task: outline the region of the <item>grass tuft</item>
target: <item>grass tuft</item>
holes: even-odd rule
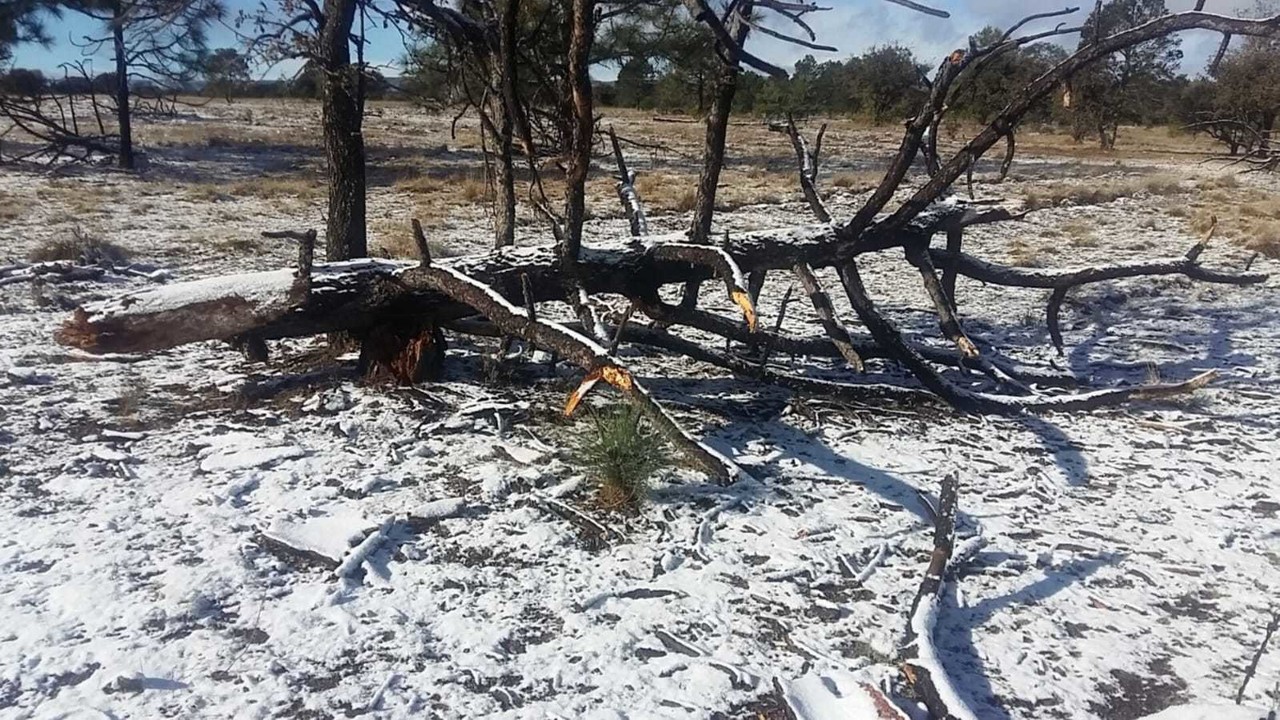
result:
[[[583,433],[577,449],[578,459],[596,486],[598,503],[602,509],[614,512],[635,512],[646,502],[649,492],[649,478],[667,464],[667,454],[661,439],[645,421],[640,410],[630,405],[624,405],[591,414],[592,427]]]
[[[78,226],[71,230],[70,235],[47,239],[29,252],[27,259],[31,262],[69,261],[85,265],[93,265],[101,263],[123,264],[128,262],[129,253],[122,247],[83,230]]]

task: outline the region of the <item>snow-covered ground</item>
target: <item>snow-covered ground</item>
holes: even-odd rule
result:
[[[1069,354],[1056,361],[1043,326],[1044,293],[959,283],[962,313],[972,334],[1024,361],[1058,362],[1108,385],[1220,370],[1221,378],[1194,398],[1088,414],[978,419],[935,408],[848,405],[794,397],[685,362],[624,351],[656,396],[759,480],[724,489],[680,468],[660,477],[650,505],[636,518],[599,515],[569,451],[576,427],[554,416],[576,377],[570,368],[517,367],[511,384],[481,383],[483,345],[456,341],[444,381],[408,389],[363,385],[316,356],[311,340],[281,343],[270,366],[250,364],[225,345],[201,344],[144,357],[89,358],[52,342],[66,303],[115,294],[147,281],[0,287],[0,717],[785,718],[784,702],[806,717],[858,717],[873,688],[889,678],[932,539],[924,503],[949,471],[962,478],[960,533],[987,538],[941,599],[936,648],[957,689],[980,718],[1137,718],[1177,705],[1200,703],[1159,717],[1236,717],[1217,706],[1235,696],[1280,590],[1280,280],[1244,289],[1153,277],[1092,286],[1073,294],[1063,315]],[[974,232],[971,248],[1002,261],[1017,238],[1042,243],[1045,264],[1063,266],[1183,253],[1195,239],[1182,220],[1164,216],[1159,199],[1136,197],[1081,210],[1045,210],[1020,223]],[[218,230],[219,201],[200,205],[121,175],[81,178],[142,191],[100,219],[100,232],[183,279],[287,264],[287,247],[247,256],[196,246],[175,225]],[[49,177],[6,168],[0,189],[32,203],[0,226],[0,264],[66,228],[57,206],[34,202]],[[897,256],[867,261],[868,286],[895,319],[928,338],[937,335],[922,288]],[[1265,655],[1244,696],[1258,718],[1277,703],[1280,650]],[[799,204],[746,208],[722,218],[730,227],[768,227],[805,219]],[[1102,243],[1072,246],[1043,232],[1082,217],[1100,232]],[[1240,268],[1249,255],[1223,242],[1205,253],[1206,262]],[[484,244],[479,219],[455,223],[450,241]],[[274,212],[267,205],[227,222],[225,232],[243,232]],[[760,310],[770,322],[788,280],[769,284]],[[811,335],[813,318],[793,302],[787,329]],[[608,534],[584,531],[575,510],[608,524]],[[836,372],[827,361],[796,359],[811,372]],[[272,226],[318,222],[303,211]],[[596,222],[594,232],[621,232],[619,220]],[[658,218],[657,228],[678,228],[681,218]],[[1254,267],[1279,272],[1280,263],[1260,258]],[[873,375],[898,373],[873,362]]]

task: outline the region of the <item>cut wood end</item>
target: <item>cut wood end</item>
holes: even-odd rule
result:
[[[602,370],[596,370],[588,374],[581,383],[569,397],[564,408],[563,413],[565,417],[572,417],[572,416],[581,402],[591,390],[602,378]]]
[[[1216,378],[1218,374],[1218,370],[1209,370],[1194,377],[1183,383],[1183,387],[1188,391],[1201,389],[1206,386]]]
[[[80,306],[74,310],[72,318],[64,322],[62,326],[55,331],[55,339],[59,344],[91,352],[99,352],[99,333],[94,324],[90,322],[88,313]]]
[[[602,368],[598,371],[599,377],[603,379],[610,385],[624,392],[631,392],[634,388],[634,380],[632,376],[626,369],[616,366],[607,366]]]
[[[962,336],[955,342],[963,355],[967,358],[975,358],[979,356],[980,352],[974,343],[966,337]]]
[[[756,332],[758,325],[758,317],[754,305],[748,292],[741,289],[736,289],[730,292],[730,297],[742,310],[746,320],[748,328],[751,332]]]

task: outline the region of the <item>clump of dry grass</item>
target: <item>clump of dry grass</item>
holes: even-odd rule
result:
[[[261,254],[265,248],[260,238],[252,236],[237,236],[226,238],[216,241],[216,246],[226,251],[242,254]]]
[[[58,207],[61,212],[72,217],[79,217],[104,214],[115,205],[114,201],[119,197],[119,190],[113,187],[92,183],[58,180],[37,189],[36,196],[40,201]]]
[[[648,212],[687,212],[693,209],[696,199],[696,175],[680,175],[661,172],[643,172],[638,174],[635,185]],[[606,191],[612,192],[612,182]]]
[[[390,259],[419,259],[419,254],[416,242],[410,232],[408,223],[403,223],[403,229],[398,231],[395,227],[384,228],[385,231],[376,233],[372,240],[372,248],[375,253]],[[428,247],[432,258],[452,257],[461,254],[456,249],[436,238],[428,237]],[[431,230],[428,228],[425,233],[430,234]]]
[[[1024,203],[1028,209],[1041,209],[1065,205],[1096,205],[1142,194],[1157,196],[1173,195],[1184,191],[1177,176],[1160,174],[1139,178],[1093,184],[1062,184],[1030,189],[1024,193]]]
[[[47,239],[28,252],[28,261],[36,262],[68,261],[86,265],[103,263],[116,264],[128,263],[129,252],[120,245],[105,240],[76,226],[66,235]]]
[[[695,189],[690,188],[685,190],[677,196],[676,201],[672,207],[677,212],[683,213],[692,211],[695,207],[697,202],[697,194]]]
[[[1218,189],[1234,189],[1239,187],[1240,183],[1237,175],[1233,173],[1226,173],[1219,175],[1201,179],[1196,182],[1196,188],[1202,191]]]
[[[852,192],[860,192],[873,189],[878,186],[884,175],[870,171],[841,173],[833,176],[830,181],[830,186]]]
[[[141,425],[141,415],[147,399],[152,394],[152,389],[144,377],[134,374],[128,374],[124,379],[116,396],[106,401],[109,409],[117,418],[119,423],[126,427],[137,427]]]
[[[1273,258],[1280,258],[1280,199],[1260,191],[1254,191],[1229,195],[1219,190],[1205,194],[1190,213],[1188,225],[1190,230],[1197,235],[1202,235],[1208,231],[1216,217],[1218,221],[1216,232],[1218,236],[1233,240],[1245,248]]]
[[[21,213],[20,204],[16,195],[0,190],[0,220],[15,220],[20,217]]]
[[[1013,265],[1023,267],[1039,267],[1043,265],[1040,248],[1020,238],[1015,238],[1009,245],[1009,259]]]
[[[1246,249],[1258,252],[1267,257],[1280,259],[1280,220],[1255,226],[1246,237],[1244,244]]]
[[[1080,219],[1074,219],[1069,221],[1062,226],[1062,231],[1069,238],[1072,245],[1078,247],[1093,247],[1098,245],[1098,240],[1095,234],[1096,224]]]
[[[481,179],[469,178],[461,183],[459,187],[459,192],[464,201],[471,203],[477,203],[485,200],[488,195],[489,187],[487,183]]]

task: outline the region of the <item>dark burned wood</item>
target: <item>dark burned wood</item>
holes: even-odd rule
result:
[[[911,663],[918,656],[917,645],[920,639],[916,634],[913,621],[921,604],[934,601],[939,594],[952,557],[955,543],[955,523],[958,505],[959,480],[954,471],[943,479],[937,508],[934,517],[934,546],[923,578],[908,615],[907,632],[902,654],[902,672],[908,684],[922,700],[928,710],[930,718],[937,720],[949,720],[955,717],[939,692],[929,669]]]
[[[253,335],[241,337],[238,341],[233,342],[233,345],[243,353],[246,359],[251,362],[266,363],[269,359],[269,349],[264,340],[260,337]]]
[[[1060,356],[1064,355],[1064,344],[1060,326],[1060,319],[1061,307],[1071,287],[1058,287],[1051,293],[1046,310],[1046,322],[1052,343]]]
[[[929,251],[934,262],[941,264],[953,263],[959,273],[980,281],[1005,286],[1052,289],[1071,288],[1086,284],[1125,278],[1164,275],[1183,275],[1191,279],[1217,284],[1248,285],[1266,282],[1269,275],[1262,273],[1237,273],[1211,269],[1185,257],[1170,259],[1161,259],[1073,269],[1018,268],[997,265],[963,253],[952,254],[944,250],[934,249]]]
[[[439,327],[430,322],[400,322],[378,324],[370,329],[360,338],[361,346],[359,369],[363,376],[373,379],[387,377],[402,385],[409,385],[440,378],[448,342]]]
[[[953,310],[957,307],[956,288],[957,273],[955,265],[952,261],[942,264],[942,274],[941,281],[943,290],[951,302]],[[964,227],[953,227],[947,229],[946,238],[946,249],[951,255],[959,254],[963,247]]]
[[[1184,382],[1110,389],[1056,397],[1040,396],[1018,397],[980,393],[959,387],[940,375],[902,336],[896,327],[879,313],[867,293],[856,265],[851,262],[840,268],[840,277],[850,301],[877,343],[905,366],[927,390],[936,394],[954,407],[965,412],[997,414],[1017,414],[1027,411],[1070,411],[1095,409],[1136,400],[1170,397],[1194,391],[1207,385],[1217,374],[1212,371],[1200,374]]]
[[[411,228],[413,233],[415,244],[419,254],[420,261],[419,262],[421,268],[429,267],[432,261],[429,243],[418,219],[415,218],[411,220]]]
[[[840,354],[854,371],[861,372],[865,370],[863,360],[854,346],[847,328],[837,319],[830,299],[811,269],[807,264],[798,264],[793,267],[793,272],[800,281],[826,333]]]
[[[635,173],[629,169],[614,129],[610,127],[608,132],[617,169],[617,191],[621,205],[628,220],[632,237],[640,237],[650,234],[647,219],[639,193],[635,186]]]
[[[938,277],[926,247],[918,245],[907,247],[906,259],[919,270],[924,285],[939,319],[939,326],[945,337],[952,341],[966,358],[976,358],[979,354],[978,349],[970,339],[965,335],[955,311],[955,304]]]

